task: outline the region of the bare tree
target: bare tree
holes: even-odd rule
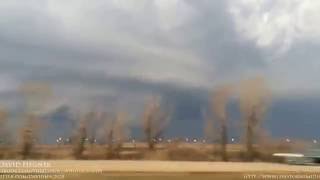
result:
[[[213,157],[216,157],[218,150],[216,145],[215,144],[216,141],[220,139],[217,138],[219,137],[219,133],[217,129],[216,124],[214,121],[215,120],[212,115],[211,111],[209,111],[206,109],[202,109],[202,115],[204,119],[204,125],[203,130],[204,128],[204,133],[206,141],[207,142],[212,145],[212,153]]]
[[[108,145],[107,152],[107,158],[119,158],[120,156],[120,154],[119,154],[121,150],[123,142],[126,140],[127,136],[127,129],[125,128],[126,114],[123,112],[117,112],[113,120],[108,124],[107,123],[106,132]]]
[[[259,77],[242,82],[240,88],[240,97],[239,99],[240,103],[240,107],[245,125],[245,134],[246,146],[247,156],[248,160],[253,160],[254,156],[254,149],[253,145],[257,136],[257,130],[259,129],[268,105],[270,95],[265,82],[263,78]]]
[[[37,140],[38,134],[41,127],[39,120],[39,119],[36,115],[32,114],[28,114],[26,118],[26,122],[23,128],[22,129],[20,140],[21,142],[21,154],[23,159],[27,159],[31,154],[35,144]]]
[[[82,153],[85,149],[85,144],[86,140],[89,145],[90,145],[91,149],[93,149],[99,135],[99,133],[103,125],[102,123],[104,114],[103,112],[98,112],[93,110],[88,112],[82,117],[79,126],[74,136],[71,140],[73,141],[74,147],[74,154],[76,158],[81,158],[82,154]]]
[[[149,149],[153,151],[155,144],[157,140],[162,134],[165,128],[169,121],[169,111],[164,109],[164,108],[161,104],[161,99],[158,97],[152,97],[147,103],[144,110],[143,124],[144,132],[145,133]]]
[[[98,117],[98,112],[92,111],[90,112],[88,112],[85,116],[85,123],[87,127],[87,135],[88,141],[92,147],[95,142],[97,137],[97,135],[98,129],[101,124],[100,125],[100,120],[101,120],[99,116]]]
[[[227,126],[227,121],[228,119],[226,110],[226,106],[232,90],[232,88],[233,87],[225,85],[227,86],[222,86],[218,88],[213,93],[213,95],[211,101],[212,112],[214,113],[217,121],[216,121],[219,126],[220,138],[221,156],[224,161],[228,161],[227,150],[228,137]]]
[[[80,123],[79,129],[77,130],[76,134],[72,140],[73,144],[73,154],[76,159],[81,159],[83,157],[83,153],[85,149],[85,144],[87,136],[87,129],[85,120],[82,120]]]
[[[18,91],[23,95],[25,102],[26,107],[25,114],[24,112],[22,119],[26,119],[26,123],[24,127],[23,126],[22,144],[25,144],[26,149],[25,153],[27,153],[29,148],[28,148],[31,144],[28,145],[29,141],[28,139],[30,134],[30,138],[31,136],[34,142],[34,140],[40,140],[40,135],[39,137],[40,132],[44,130],[46,126],[43,125],[45,125],[44,121],[42,121],[41,117],[46,110],[47,103],[50,99],[53,93],[50,85],[46,83],[40,82],[28,82],[19,87]]]

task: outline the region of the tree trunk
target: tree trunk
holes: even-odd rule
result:
[[[253,146],[254,136],[254,129],[257,124],[258,120],[256,116],[255,108],[253,108],[252,113],[249,117],[248,121],[247,122],[247,128],[246,141],[247,157],[249,161],[252,161],[254,158],[254,150]]]
[[[227,128],[225,122],[223,125],[222,123],[221,132],[221,156],[223,161],[228,161],[227,148],[227,140],[228,142]]]
[[[253,130],[252,125],[248,124],[247,127],[247,131],[246,144],[247,156],[247,160],[252,161],[253,159]]]
[[[154,150],[154,140],[151,134],[151,131],[147,133],[147,137],[148,145],[149,150]]]

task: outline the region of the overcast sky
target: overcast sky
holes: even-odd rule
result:
[[[30,0],[26,1],[16,0],[0,0],[0,99],[9,104],[15,96],[12,94],[21,84],[32,81],[42,81],[52,85],[55,96],[52,104],[75,104],[79,106],[84,104],[115,101],[119,104],[135,103],[147,94],[187,91],[194,94],[204,92],[224,82],[233,83],[258,75],[265,77],[275,95],[296,95],[317,96],[320,91],[320,50],[320,1],[312,0]]]

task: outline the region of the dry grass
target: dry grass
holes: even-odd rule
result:
[[[213,151],[214,147],[220,145],[200,144],[177,143],[165,144],[156,144],[154,151],[149,151],[147,143],[138,143],[134,144],[130,143],[124,143],[117,157],[112,159],[131,160],[162,160],[185,161],[221,161],[220,151]],[[52,159],[54,160],[59,159],[63,160],[74,159],[73,145],[35,145],[29,159]],[[276,152],[290,152],[292,147],[287,146],[285,147],[280,144],[270,144],[267,146],[262,147],[254,146],[256,150],[254,155],[257,162],[258,161],[278,162],[282,160],[275,158],[271,155]],[[108,147],[107,145],[97,145],[85,144],[83,148],[81,159],[96,160],[109,159],[105,154]],[[229,161],[237,162],[246,161],[246,156],[245,148],[243,145],[235,144],[227,144]],[[1,158],[4,159],[20,159],[19,150],[16,150],[15,146],[0,147],[0,154],[3,154]]]

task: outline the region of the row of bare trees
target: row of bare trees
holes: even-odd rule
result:
[[[107,115],[107,112],[93,112],[93,111],[84,115],[79,124],[79,126],[73,137],[71,138],[71,142],[73,145],[73,154],[75,158],[80,159],[83,157],[83,152],[85,151],[85,147],[86,141],[92,145],[96,142],[97,138],[102,138],[106,141],[107,145],[106,152],[106,158],[110,159],[111,158],[115,158],[119,157],[119,153],[122,147],[122,143],[127,139],[126,114],[122,112],[118,112],[115,114]]]
[[[215,139],[218,137],[221,149],[220,150],[222,160],[227,161],[228,159],[227,147],[228,141],[228,127],[229,115],[227,111],[227,105],[231,98],[238,98],[239,105],[242,115],[245,144],[248,159],[252,160],[254,153],[254,146],[260,126],[268,104],[269,97],[269,92],[263,78],[255,78],[240,83],[240,86],[233,86],[229,85],[221,86],[215,89],[210,97],[210,113],[206,113],[207,134],[212,133],[208,137]],[[79,118],[79,125],[72,139],[74,157],[78,158],[82,158],[85,148],[86,141],[92,144],[97,138],[103,136],[107,143],[106,156],[108,158],[119,157],[119,153],[122,147],[122,143],[126,140],[128,131],[126,126],[127,116],[125,112],[118,112],[109,114],[105,112],[96,112],[92,111]],[[24,159],[29,157],[35,142],[39,128],[41,130],[38,112],[39,106],[43,105],[45,100],[49,95],[50,88],[39,84],[30,86],[24,86],[21,88],[26,98],[32,98],[27,102],[33,102],[28,104],[29,110],[25,116],[26,120],[21,134],[21,154]],[[169,104],[164,104],[160,96],[154,96],[149,99],[145,105],[142,117],[142,126],[145,136],[146,141],[150,150],[154,150],[158,139],[160,138],[169,122],[170,116],[172,113],[172,109]],[[7,117],[6,111],[0,111],[0,127],[4,127]],[[2,137],[4,130],[2,128],[0,134]]]
[[[81,158],[85,149],[85,141],[95,139],[97,134],[94,133],[100,132],[99,136],[103,136],[106,141],[107,146],[106,153],[107,158],[119,158],[119,152],[121,151],[123,142],[127,140],[128,135],[127,120],[127,114],[123,112],[119,112],[112,114],[108,116],[107,113],[89,112],[91,113],[86,114],[82,120],[76,134],[73,138],[73,142],[74,146],[73,150],[75,158]],[[170,112],[169,106],[165,107],[163,106],[161,98],[158,96],[153,96],[146,102],[143,113],[142,118],[142,124],[143,130],[148,147],[149,150],[154,150],[158,139],[163,133],[169,121]],[[92,125],[97,125],[101,127],[92,127]]]
[[[263,119],[270,100],[270,93],[263,78],[259,77],[247,80],[240,83],[240,86],[234,86],[228,85],[222,86],[213,91],[210,101],[211,103],[211,110],[215,117],[206,116],[208,121],[212,122],[207,126],[217,126],[218,128],[215,134],[219,134],[221,149],[221,154],[222,160],[227,161],[228,159],[227,151],[228,137],[228,120],[229,118],[227,110],[227,105],[232,96],[238,97],[239,106],[241,111],[244,130],[244,135],[247,159],[252,161],[254,157],[254,145],[257,140]],[[160,97],[152,97],[146,103],[143,116],[143,128],[148,146],[150,150],[153,150],[157,141],[162,135],[167,125],[168,125],[172,108],[168,104],[164,104]],[[212,127],[207,127],[212,129]]]
[[[215,131],[219,131],[214,133],[218,137],[220,144],[220,151],[222,160],[227,161],[228,159],[227,153],[228,135],[228,121],[229,117],[227,111],[227,105],[229,100],[234,96],[235,100],[238,97],[238,100],[242,117],[243,124],[245,145],[246,151],[247,160],[253,160],[254,156],[254,145],[257,140],[261,126],[262,121],[264,117],[266,110],[270,100],[270,94],[263,78],[258,77],[258,78],[251,79],[241,82],[240,86],[236,86],[226,85],[220,87],[213,91],[210,101],[211,112],[210,116],[205,114],[207,123],[206,124],[208,129],[207,133],[212,133]],[[235,95],[238,91],[238,96]],[[213,137],[210,134],[209,137]]]

